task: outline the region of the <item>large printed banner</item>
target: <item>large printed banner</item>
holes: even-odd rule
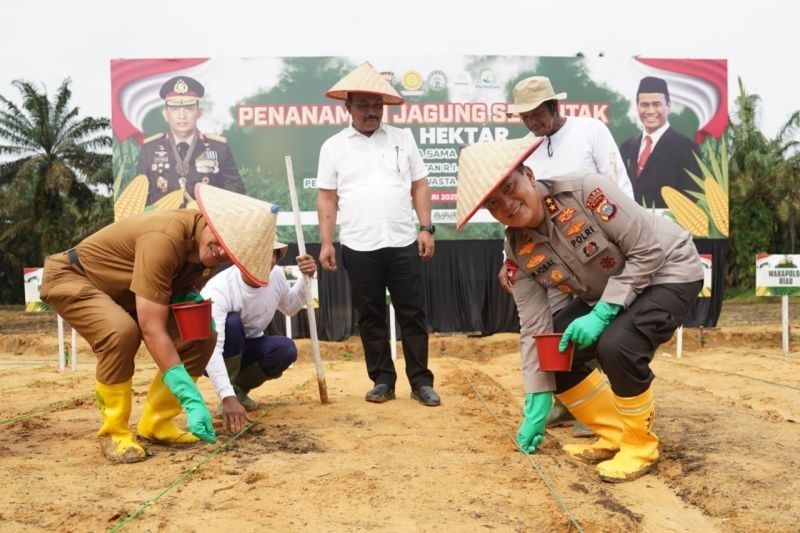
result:
[[[406,99],[404,106],[386,106],[383,123],[410,128],[428,169],[437,239],[502,239],[502,227],[483,209],[462,232],[455,233],[456,182],[459,148],[472,143],[521,137],[530,134],[518,117],[505,115],[516,82],[532,75],[548,76],[557,92],[567,92],[567,99],[559,101],[561,114],[567,117],[590,117],[605,123],[620,148],[624,167],[613,170],[630,178],[638,203],[672,218],[699,238],[726,238],[728,234],[728,192],[727,157],[724,135],[727,128],[727,65],[725,60],[488,56],[433,56],[425,57],[338,57],[231,59],[119,59],[111,62],[115,184],[115,214],[118,219],[142,210],[195,206],[192,196],[195,182],[206,182],[279,204],[279,240],[296,242],[283,157],[292,156],[305,239],[317,243],[316,178],[319,150],[323,141],[349,125],[349,116],[342,102],[325,98],[323,93],[363,61],[369,60]],[[671,101],[663,112],[670,124],[646,159],[642,159],[642,120],[652,121],[636,103],[640,80],[650,75],[666,81]],[[165,98],[176,98],[178,102],[198,103],[198,107],[165,108]],[[643,172],[636,166],[646,160]],[[174,140],[189,137],[184,144]]]

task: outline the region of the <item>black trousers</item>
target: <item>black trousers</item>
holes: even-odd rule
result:
[[[629,308],[620,312],[602,334],[597,343],[582,350],[575,350],[571,372],[556,372],[556,392],[561,393],[575,386],[593,370],[586,363],[596,359],[605,374],[615,395],[622,397],[638,396],[647,390],[655,376],[649,366],[658,346],[671,339],[675,331],[687,318],[702,287],[702,281],[688,283],[653,285],[644,290],[634,301]],[[590,312],[592,308],[577,297],[553,317],[555,332],[563,332],[573,320]]]
[[[366,252],[356,251],[342,246],[343,263],[350,283],[351,297],[359,316],[358,322],[369,376],[374,383],[395,386],[397,375],[391,357],[385,292],[388,287],[400,330],[408,380],[413,388],[433,384],[434,377],[428,368],[428,338],[424,309],[424,298],[421,263],[418,255],[416,241],[409,246],[397,248],[385,248]]]

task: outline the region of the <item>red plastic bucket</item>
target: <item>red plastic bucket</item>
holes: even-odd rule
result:
[[[176,321],[181,338],[183,341],[199,340],[207,338],[211,335],[211,309],[212,301],[210,299],[200,302],[190,302],[171,304],[170,306]]]
[[[569,342],[566,349],[563,353],[559,352],[558,347],[562,337],[562,333],[551,333],[547,334],[533,335],[536,342],[540,370],[549,372],[570,371],[571,369],[574,347],[574,342]]]

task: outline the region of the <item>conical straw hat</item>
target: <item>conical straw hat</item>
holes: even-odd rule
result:
[[[542,137],[536,138],[525,137],[518,139],[503,141],[478,143],[465,147],[460,154],[458,164],[457,191],[457,230],[460,230],[520,163],[524,162],[542,141]]]
[[[281,261],[288,251],[288,244],[282,243],[277,241],[277,235],[273,245],[273,251],[278,251],[278,255],[277,262]]]
[[[260,286],[267,286],[271,267],[271,258],[274,246],[278,206],[250,197],[206,184],[198,183],[195,187],[195,196],[200,210],[213,233],[226,253],[250,281]]]
[[[375,69],[369,62],[365,62],[343,78],[324,94],[327,97],[342,100],[346,100],[349,92],[355,92],[379,95],[383,96],[383,103],[387,105],[402,105],[405,101],[394,89]]]

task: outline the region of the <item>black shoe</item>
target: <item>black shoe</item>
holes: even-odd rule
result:
[[[389,400],[395,399],[395,389],[387,384],[380,384],[376,384],[371,390],[366,393],[365,400],[370,402],[379,403],[383,403]]]
[[[424,385],[412,390],[410,397],[416,400],[426,406],[438,406],[441,404],[441,400],[439,396],[435,391],[432,386],[424,386]]]

